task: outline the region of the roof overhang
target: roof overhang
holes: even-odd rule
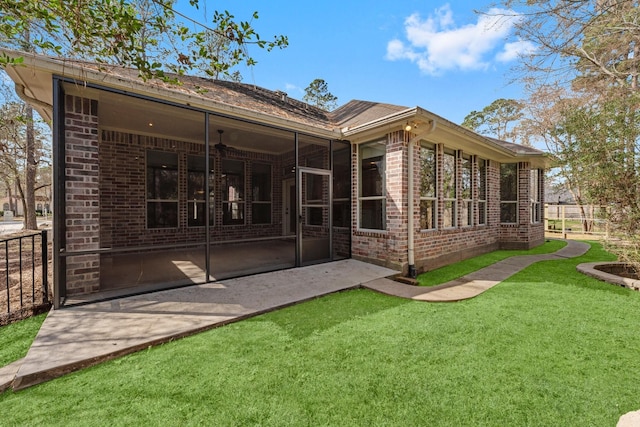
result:
[[[7,73],[16,84],[16,91],[25,101],[30,103],[46,121],[51,121],[53,116],[53,93],[52,78],[56,76],[75,82],[75,93],[84,94],[89,98],[95,98],[95,87],[114,89],[123,94],[150,98],[173,105],[234,118],[329,139],[343,139],[339,129],[326,129],[244,108],[240,106],[216,102],[176,85],[175,87],[163,83],[138,79],[123,78],[91,67],[85,67],[81,62],[71,61],[4,49],[0,49],[2,53],[14,58],[23,57],[23,63],[4,67]]]
[[[356,127],[342,129],[344,137],[357,144],[379,138],[387,133],[404,130],[407,124],[412,126],[411,132],[419,135],[422,128],[431,128],[421,139],[427,142],[443,143],[450,149],[461,150],[476,154],[482,157],[504,163],[526,161],[531,163],[533,168],[549,168],[551,160],[548,154],[537,150],[532,150],[526,153],[508,149],[489,138],[485,137],[420,107],[413,107],[381,118]]]

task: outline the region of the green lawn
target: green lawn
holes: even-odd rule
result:
[[[42,323],[47,314],[41,314],[12,324],[0,327],[0,368],[25,356]]]
[[[499,250],[488,253],[457,263],[442,267],[438,269],[419,275],[417,279],[420,286],[433,286],[448,282],[512,256],[542,254],[553,253],[566,246],[565,240],[554,240],[552,239],[537,247],[529,250]]]
[[[614,426],[621,414],[640,408],[640,347],[640,294],[591,279],[575,271],[577,263],[612,258],[597,245],[581,258],[537,263],[474,299],[456,303],[426,303],[400,299],[362,290],[335,294],[153,348],[18,392],[0,394],[0,425],[140,425],[394,426]]]

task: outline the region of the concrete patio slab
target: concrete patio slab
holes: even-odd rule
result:
[[[359,287],[366,282],[399,273],[393,270],[349,259],[340,261],[234,279],[94,303],[51,311],[18,370],[12,385],[14,390],[22,389],[88,366],[145,348],[289,305],[335,292]]]

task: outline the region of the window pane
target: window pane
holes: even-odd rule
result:
[[[223,210],[223,225],[240,224],[244,224],[244,203],[229,202],[225,202],[222,206]]]
[[[485,201],[482,201],[478,202],[478,207],[479,213],[478,211],[479,220],[479,224],[486,224],[486,203]]]
[[[147,199],[160,200],[178,200],[178,154],[172,153],[153,151],[147,151]]]
[[[443,218],[443,227],[456,227],[456,208],[455,201],[445,201],[444,205]]]
[[[188,227],[205,226],[205,202],[192,201],[187,201],[188,221]]]
[[[486,175],[487,177],[487,162],[483,159],[479,159],[478,162],[477,180],[479,200],[486,200],[487,198]]]
[[[204,226],[206,218],[205,217],[206,208],[205,203],[205,182],[207,174],[205,172],[205,157],[189,156],[187,160],[188,173],[187,176],[187,218],[189,227]],[[210,213],[209,219],[210,226],[214,224],[215,215],[214,217],[215,205],[214,194],[215,176],[213,168],[213,159],[210,159],[210,164],[211,170],[209,174],[209,192]]]
[[[147,202],[147,228],[176,228],[178,225],[178,202]]]
[[[380,196],[384,195],[384,181],[385,167],[384,160],[385,148],[384,144],[378,143],[368,144],[360,146],[360,164],[361,168],[360,173],[361,180],[360,191],[360,196],[365,197],[376,196]]]
[[[471,199],[472,194],[471,189],[472,168],[472,164],[470,156],[462,156],[462,168],[461,197],[464,199]]]
[[[421,173],[421,197],[436,197],[436,163],[435,148],[432,146],[422,146],[420,151]]]
[[[361,202],[360,217],[360,227],[367,229],[375,229],[379,230],[384,229],[383,219],[385,216],[384,207],[384,202],[381,198],[380,200],[364,200]]]
[[[434,200],[422,200],[420,203],[420,229],[434,229],[436,226],[436,209],[435,211],[436,201]]]
[[[319,226],[323,225],[323,207],[308,207],[307,210],[307,225],[314,225]]]
[[[240,201],[244,200],[244,161],[228,160],[226,159],[222,161],[222,195],[224,201]]]
[[[253,203],[252,206],[252,224],[271,224],[271,203]]]
[[[252,166],[252,191],[253,201],[271,201],[272,194],[271,185],[271,165],[267,164],[254,163]]]
[[[351,216],[350,207],[350,200],[334,200],[333,207],[333,227],[350,227]]]
[[[443,196],[446,200],[447,198],[452,199],[456,198],[456,161],[454,153],[450,152],[445,152],[443,159]]]
[[[539,169],[532,169],[530,172],[530,198],[532,202],[538,202],[540,198],[539,185]]]
[[[146,158],[147,164],[146,172],[147,176],[147,228],[176,228],[178,224],[178,157],[177,153],[171,153],[149,150]]]
[[[187,200],[191,201],[196,200],[205,200],[205,158],[201,157],[189,156],[188,159],[187,196]]]
[[[323,199],[323,183],[325,180],[324,176],[318,175],[309,174],[305,174],[306,186],[306,201],[317,201]]]
[[[511,203],[501,203],[501,223],[516,223],[517,219],[517,203],[509,202]]]
[[[518,192],[517,189],[518,181],[517,177],[518,173],[518,167],[517,163],[510,163],[508,164],[501,164],[500,173],[500,181],[501,201],[517,201]]]
[[[334,152],[333,162],[333,195],[334,199],[347,199],[351,197],[351,171],[350,162],[351,158],[350,153],[350,148],[345,148]]]

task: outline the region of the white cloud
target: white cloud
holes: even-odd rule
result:
[[[304,90],[298,86],[295,85],[290,83],[286,83],[285,85],[285,89],[287,93],[291,95],[293,94],[304,93]]]
[[[518,40],[518,41],[505,44],[503,50],[496,55],[496,59],[501,62],[509,62],[515,60],[524,55],[530,54],[536,50],[536,48],[534,44],[528,41]]]
[[[534,47],[521,42],[503,44],[511,32],[515,23],[522,18],[511,10],[494,8],[489,10],[487,14],[480,15],[476,23],[456,26],[450,6],[446,4],[424,19],[416,12],[405,19],[404,26],[406,41],[395,39],[388,41],[386,59],[393,61],[408,60],[417,64],[421,71],[430,74],[436,75],[448,70],[475,70],[488,68],[495,55],[496,49],[501,52],[494,58],[504,62],[516,59],[517,54]]]

